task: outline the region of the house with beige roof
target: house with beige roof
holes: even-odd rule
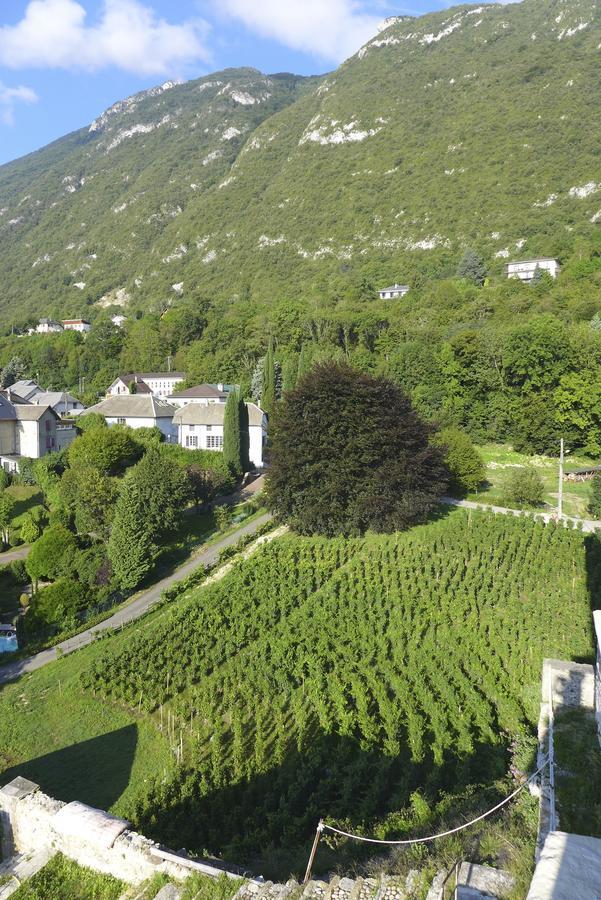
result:
[[[134,429],[158,427],[167,442],[176,441],[177,433],[172,424],[174,415],[176,411],[175,407],[149,392],[143,393],[110,396],[84,411],[81,415],[92,413],[97,413],[104,416],[108,425],[122,424]]]
[[[183,447],[190,449],[199,449],[217,451],[223,451],[225,403],[189,403],[177,410],[173,417],[173,424],[177,431],[177,442]],[[248,456],[252,467],[261,468],[264,464],[264,446],[266,438],[267,418],[264,412],[254,403],[245,403],[248,416]]]

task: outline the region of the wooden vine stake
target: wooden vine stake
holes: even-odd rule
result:
[[[317,828],[308,863],[303,883],[305,885],[309,882],[316,853],[319,841],[324,828],[324,823],[322,819],[320,819]]]

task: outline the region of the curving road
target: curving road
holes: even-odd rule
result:
[[[35,655],[14,661],[0,668],[0,684],[15,680],[23,674],[34,671],[57,659],[57,649],[63,654],[72,652],[92,642],[98,633],[130,623],[145,614],[160,598],[162,591],[191,574],[201,566],[207,567],[215,563],[221,550],[236,543],[243,536],[254,533],[271,519],[271,514],[266,513],[250,523],[241,525],[236,531],[222,538],[198,553],[171,574],[138,595],[135,600],[117,610],[113,616],[83,632]]]

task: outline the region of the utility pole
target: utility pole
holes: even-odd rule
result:
[[[564,439],[561,437],[560,442],[559,474],[558,497],[558,518],[561,519],[563,514],[563,480],[564,458]]]

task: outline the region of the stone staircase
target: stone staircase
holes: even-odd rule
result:
[[[44,849],[33,853],[18,854],[0,863],[0,900],[5,900],[18,890],[23,882],[32,877],[49,862],[55,852]]]
[[[361,878],[335,877],[328,883],[318,880],[311,880],[305,887],[292,879],[284,885],[270,882],[261,883],[249,882],[243,885],[235,895],[234,900],[297,900],[407,900],[410,896],[415,874],[411,873],[406,877],[382,875],[378,878]]]

